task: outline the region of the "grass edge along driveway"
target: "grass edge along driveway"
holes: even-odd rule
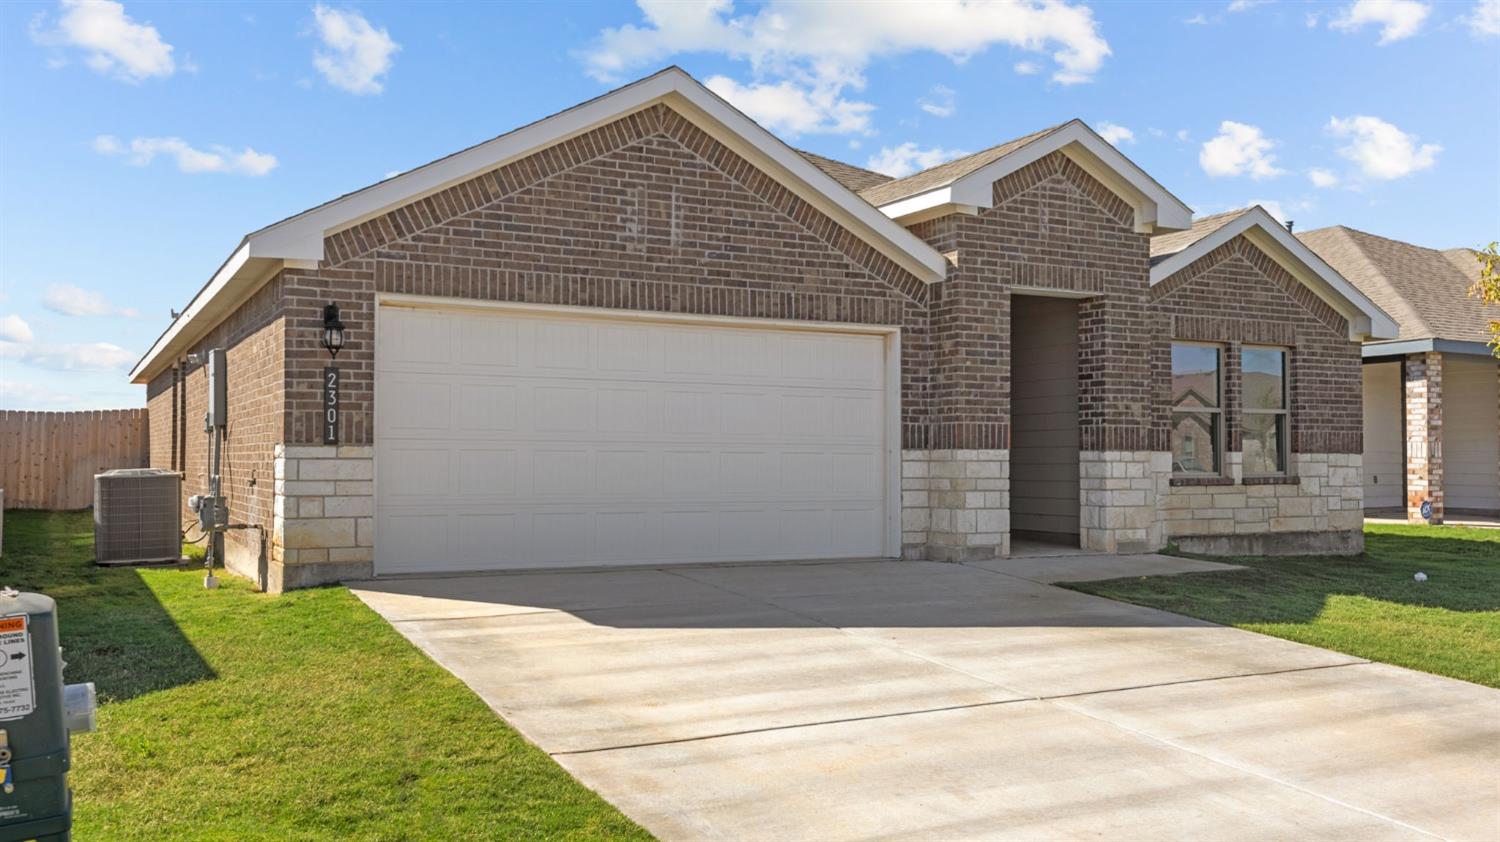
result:
[[[1248,570],[1061,584],[1075,590],[1186,615],[1386,663],[1500,688],[1500,529],[1371,524],[1365,527],[1366,549],[1363,557],[1212,558],[1246,566]],[[1427,582],[1415,582],[1414,573],[1427,573]]]
[[[0,583],[45,593],[57,599],[67,682],[96,681],[101,700],[98,732],[74,736],[75,831],[78,839],[648,839],[648,834],[568,774],[506,724],[463,684],[427,658],[341,586],[267,596],[226,575],[218,591],[203,590],[200,569],[107,569],[93,566],[90,513],[6,512]]]

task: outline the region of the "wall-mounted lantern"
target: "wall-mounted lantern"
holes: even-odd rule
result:
[[[345,327],[339,316],[339,309],[336,304],[330,303],[324,306],[323,313],[322,346],[329,351],[331,357],[336,358],[337,352],[344,347],[346,339]]]
[[[323,375],[322,422],[324,444],[335,445],[339,443],[339,410],[341,387],[340,370],[334,366],[325,366]],[[331,358],[335,359],[338,352],[346,343],[346,328],[340,319],[338,306],[332,302],[324,306],[321,342],[323,347],[329,351]]]

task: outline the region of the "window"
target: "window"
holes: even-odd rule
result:
[[[1281,349],[1244,347],[1241,354],[1241,375],[1244,395],[1242,448],[1244,473],[1248,475],[1285,473],[1287,462],[1288,393],[1287,386],[1286,351]]]
[[[1171,444],[1174,472],[1181,474],[1220,474],[1222,460],[1221,351],[1217,346],[1175,343],[1172,347],[1172,397]]]

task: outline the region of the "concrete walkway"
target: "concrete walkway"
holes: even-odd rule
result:
[[[1042,581],[1222,568],[1161,556],[1078,555],[960,565],[917,562],[815,563],[385,580],[355,584],[355,593],[582,781],[663,839],[808,840],[869,839],[1500,839],[1500,692],[1053,587]]]

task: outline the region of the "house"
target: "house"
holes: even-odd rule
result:
[[[1300,233],[1299,238],[1398,321],[1397,337],[1371,340],[1363,344],[1365,420],[1365,504],[1372,511],[1402,511],[1411,522],[1424,522],[1423,503],[1430,504],[1430,522],[1442,523],[1446,515],[1500,515],[1500,364],[1489,348],[1488,322],[1500,316],[1466,293],[1481,272],[1476,253],[1466,247],[1439,251],[1338,226]]]
[[[1361,503],[1360,341],[1395,337],[1391,319],[1258,208],[1195,223],[1182,202],[1081,122],[1065,123],[898,180],[792,149],[674,67],[583,104],[248,234],[131,372],[148,389],[154,462],[202,482],[204,374],[186,355],[212,347],[227,348],[230,406],[224,474],[232,521],[263,527],[231,532],[227,565],[273,591],[353,577],[421,572],[780,559],[896,557],[954,560],[1007,556],[1013,539],[1045,539],[1109,551],[1146,551],[1166,545],[1273,552],[1359,547]],[[324,368],[335,362],[342,378],[335,444],[325,444]],[[349,338],[334,362],[319,344],[325,305],[336,304]]]

